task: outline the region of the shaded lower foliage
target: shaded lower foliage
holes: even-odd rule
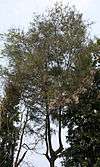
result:
[[[98,166],[99,161],[98,159],[100,156],[100,91],[96,85],[97,84],[93,84],[93,85],[86,89],[81,93],[80,92],[79,98],[77,103],[73,102],[70,103],[67,111],[64,112],[63,123],[64,127],[65,126],[67,125],[68,129],[67,142],[69,142],[70,146],[64,151],[63,156],[63,163],[62,161],[63,166],[68,167],[94,167]]]
[[[19,137],[18,126],[17,128],[16,124],[19,120],[19,117],[18,106],[20,94],[16,86],[9,82],[10,83],[7,83],[5,90],[5,95],[1,103],[0,110],[0,166],[3,167],[13,167],[14,158],[15,150],[15,149],[17,145],[18,135]]]

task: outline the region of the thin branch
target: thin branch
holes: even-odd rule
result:
[[[18,161],[21,150],[22,146],[23,139],[24,133],[25,130],[28,117],[28,111],[26,115],[26,121],[25,119],[24,126],[23,127],[21,136],[20,141],[19,147],[16,158],[15,163],[15,167],[19,166],[18,165],[16,165],[20,163]],[[23,155],[25,158],[24,154]],[[26,153],[25,154],[26,156]]]
[[[17,164],[18,167],[23,160],[27,152],[26,150],[20,159]]]

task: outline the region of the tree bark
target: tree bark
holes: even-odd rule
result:
[[[54,162],[56,161],[51,160],[50,163],[50,167],[54,167]]]

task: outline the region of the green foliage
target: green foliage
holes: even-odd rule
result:
[[[100,94],[99,89],[95,86],[97,85],[93,85],[79,95],[79,99],[77,103],[73,102],[70,104],[68,110],[65,112],[63,122],[66,127],[67,124],[68,128],[68,132],[67,141],[70,145],[68,149],[67,148],[64,154],[65,158],[64,159],[64,166],[69,166],[70,164],[71,163],[73,167],[76,166],[80,166],[80,165],[85,167],[89,166],[93,166],[97,164],[98,164],[98,159],[100,156]]]
[[[95,163],[94,167],[99,167],[100,165],[100,158],[98,158],[96,164]]]
[[[56,111],[58,111],[59,107],[63,108],[66,104],[66,98],[70,98],[79,88],[90,85],[91,81],[91,69],[94,65],[93,64],[93,57],[95,62],[95,57],[97,50],[97,44],[95,44],[88,38],[87,31],[88,25],[84,23],[82,18],[82,14],[78,13],[75,8],[64,7],[64,8],[60,5],[55,5],[55,7],[42,16],[34,16],[34,18],[29,29],[26,33],[22,31],[13,29],[8,31],[8,33],[4,35],[5,39],[5,47],[3,51],[2,50],[3,57],[8,59],[9,63],[8,69],[5,73],[6,77],[11,79],[10,80],[15,83],[16,87],[11,87],[11,91],[8,84],[7,94],[5,98],[6,100],[6,108],[10,107],[13,117],[11,124],[13,130],[13,121],[16,120],[15,115],[19,115],[18,113],[18,109],[16,109],[17,104],[19,104],[19,98],[25,108],[28,112],[28,117],[30,121],[27,129],[34,133],[33,125],[35,126],[35,130],[37,125],[40,127],[42,125],[44,135],[46,139],[46,135],[45,131],[46,131],[45,125],[47,121],[47,116],[49,115],[49,118]],[[63,122],[64,126],[69,126],[69,136],[68,140],[70,143],[72,131],[74,133],[73,127],[76,125],[81,127],[81,118],[78,112],[78,107],[75,112],[74,111],[74,107],[69,114],[70,115],[66,115],[67,119],[70,123],[69,124]],[[76,143],[73,145],[74,149],[74,154],[76,149],[81,146],[79,144],[76,148]],[[79,107],[83,110],[80,112],[84,112],[85,106]],[[48,115],[46,108],[48,106],[49,113]],[[87,104],[87,110],[91,111],[89,107]],[[74,163],[70,161],[70,167]],[[71,113],[74,113],[73,118]],[[76,107],[75,103],[72,105]],[[18,90],[15,90],[17,86]],[[51,122],[51,118],[50,120],[49,125]],[[16,91],[16,94],[13,93]],[[82,100],[83,106],[84,104]],[[81,131],[79,128],[79,132]],[[86,163],[85,161],[82,163]]]
[[[19,121],[19,117],[18,106],[20,98],[20,94],[18,88],[10,82],[6,84],[5,91],[5,95],[2,101],[1,100],[0,113],[0,165],[3,167],[13,166],[14,159],[14,155],[17,144],[17,142],[19,135],[19,131],[17,126],[16,126]]]

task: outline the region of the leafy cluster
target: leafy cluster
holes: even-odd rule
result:
[[[64,114],[64,123],[63,121],[64,126],[68,125],[68,130],[67,141],[70,145],[68,149],[67,148],[64,154],[64,156],[65,156],[63,164],[65,166],[80,166],[89,167],[96,166],[96,162],[98,165],[98,161],[100,156],[100,91],[96,85],[94,84],[93,84],[85,90],[79,95],[79,98],[77,103],[73,102],[69,105],[68,109]]]

